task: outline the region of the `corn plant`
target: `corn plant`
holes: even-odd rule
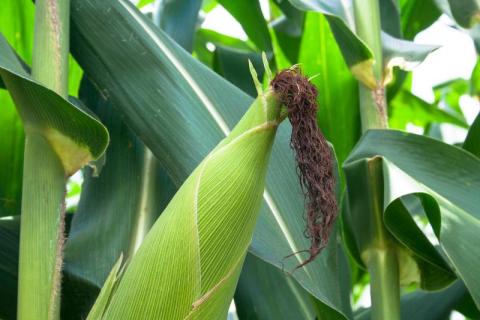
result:
[[[228,317],[248,319],[446,319],[454,310],[469,319],[480,318],[479,244],[480,116],[468,124],[460,106],[460,97],[466,94],[478,99],[480,68],[477,64],[469,80],[458,79],[434,88],[435,102],[427,102],[413,95],[411,69],[440,47],[415,43],[413,38],[443,15],[477,44],[479,4],[474,0],[269,0],[267,16],[257,0],[138,0],[3,0],[0,12],[0,319],[224,319]],[[240,24],[248,39],[238,39],[202,27],[201,18],[220,5]],[[436,133],[445,123],[465,129],[467,138],[452,146]],[[423,129],[422,135],[407,132],[410,122]],[[358,306],[360,297],[370,297],[371,307]],[[81,186],[70,178],[80,172],[84,178]],[[74,194],[81,195],[77,204],[69,205]]]

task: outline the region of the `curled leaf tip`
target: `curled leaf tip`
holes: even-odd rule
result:
[[[281,101],[287,108],[289,120],[292,126],[292,131],[290,144],[296,155],[297,171],[306,202],[306,226],[305,233],[311,242],[309,251],[310,257],[295,268],[295,270],[313,261],[316,257],[327,244],[332,227],[337,215],[337,204],[335,194],[335,178],[333,172],[333,161],[330,148],[317,123],[317,89],[301,72],[298,66],[293,66],[292,68],[282,71],[275,76],[271,83],[273,90],[278,94]]]

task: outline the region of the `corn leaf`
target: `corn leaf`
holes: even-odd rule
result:
[[[373,157],[381,161],[383,174],[383,218],[386,226],[398,241],[416,255],[423,255],[421,264],[417,259],[417,274],[421,280],[420,284],[425,287],[438,288],[448,283],[447,279],[439,277],[434,268],[429,267],[429,274],[424,267],[429,264],[442,269],[445,276],[447,264],[441,264],[441,255],[426,254],[432,245],[416,226],[406,209],[402,208],[401,198],[414,193],[420,200],[447,260],[454,268],[456,275],[462,278],[478,307],[480,299],[480,283],[475,271],[480,261],[475,253],[478,249],[480,222],[480,217],[477,209],[480,204],[478,197],[473,190],[480,190],[480,160],[466,151],[426,137],[396,131],[374,130],[367,133],[354,150],[344,165],[347,175],[350,173],[353,182],[355,175],[361,174],[359,168],[364,162]],[[362,235],[363,230],[355,232],[359,235],[359,247],[362,254],[368,247],[368,238]],[[350,192],[355,190],[349,186],[349,197],[355,199],[355,195]],[[358,184],[362,179],[356,179]],[[359,227],[355,225],[353,230]],[[361,241],[360,237],[366,239]]]
[[[0,34],[0,73],[9,91],[15,99],[18,110],[25,126],[33,132],[39,132],[51,145],[60,159],[67,174],[72,174],[91,160],[98,158],[104,151],[108,143],[108,132],[99,122],[70,103],[52,91],[35,82],[25,71],[3,36]],[[35,100],[35,108],[31,102]]]
[[[19,216],[13,216],[11,217],[7,217],[0,220],[0,283],[2,284],[0,287],[0,317],[3,319],[14,319],[16,318],[18,278],[17,269],[18,271],[19,247]]]
[[[122,253],[125,259],[129,259],[138,248],[144,237],[174,193],[175,189],[165,172],[151,153],[121,120],[113,105],[102,97],[88,80],[84,79],[80,92],[80,97],[99,117],[109,130],[111,140],[106,155],[106,163],[98,177],[93,176],[94,172],[91,168],[85,169],[81,197],[73,221],[65,249],[65,270],[69,278],[75,279],[67,289],[67,294],[82,295],[81,299],[73,305],[63,305],[64,310],[68,310],[80,317],[85,317],[94,301],[97,293],[89,287],[101,288],[112,267]],[[80,292],[84,288],[89,290],[84,293]],[[111,193],[114,185],[115,192]]]
[[[177,43],[181,45],[186,51],[192,51],[194,30],[198,22],[197,19],[200,8],[202,4],[202,0],[177,0],[173,1],[164,1],[160,2],[159,7],[154,16],[154,20],[157,25],[168,34],[175,34],[174,37]]]
[[[235,295],[235,304],[237,313],[240,319],[259,319],[270,320],[279,319],[313,319],[314,315],[313,298],[289,276],[279,270],[273,270],[269,264],[252,255],[248,255],[246,259]]]
[[[76,0],[72,2],[72,52],[89,77],[114,104],[132,130],[152,151],[168,172],[175,185],[179,186],[222,137],[226,135],[251,103],[252,99],[205,67],[176,45],[126,1],[95,1],[87,2]],[[293,155],[289,149],[290,127],[285,123],[279,130],[273,148],[262,209],[250,251],[277,267],[282,269],[282,259],[287,255],[310,246],[309,241],[303,235],[304,223],[303,219],[304,199],[297,180]],[[313,295],[342,314],[349,314],[348,307],[341,305],[341,297],[347,293],[341,291],[336,282],[338,275],[336,243],[332,243],[315,262],[294,273],[293,277]],[[286,261],[285,267],[288,271],[303,260],[301,256]],[[131,59],[139,53],[143,59]]]
[[[347,7],[344,2],[337,0],[333,1],[317,0],[310,1],[304,0],[288,0],[296,7],[305,11],[314,11],[322,13],[327,17],[338,44],[340,47],[344,58],[347,64],[350,68],[361,63],[372,59],[372,53],[366,45],[354,32],[355,29],[351,7]]]
[[[468,127],[464,119],[450,112],[441,109],[421,99],[410,92],[402,89],[391,102],[390,107],[389,125],[393,128],[405,130],[408,123],[412,123],[418,126],[424,127],[431,122],[442,123],[451,123],[464,128]]]
[[[0,138],[0,165],[3,169],[0,172],[0,216],[10,216],[20,214],[22,182],[24,139],[24,134],[23,127],[12,100],[7,91],[0,89]],[[34,7],[30,0],[8,0],[2,2],[2,9],[0,12],[0,30],[16,50],[20,56],[28,62],[31,62],[31,52],[33,40],[33,23]],[[0,75],[0,87],[5,89],[5,85]]]
[[[405,39],[412,40],[417,33],[429,26],[440,16],[440,12],[435,4],[435,0],[400,0],[400,7],[402,32]]]

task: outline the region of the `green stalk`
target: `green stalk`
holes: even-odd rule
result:
[[[387,248],[375,249],[370,250],[369,255],[369,259],[367,266],[370,276],[372,307],[372,319],[385,319],[400,320],[400,299],[399,280],[398,276],[399,272],[396,251],[392,248],[385,247]]]
[[[34,44],[32,62],[32,78],[36,80],[65,98],[68,98],[68,64],[69,42],[69,22],[70,0],[36,0]]]
[[[25,123],[26,136],[22,204],[19,271],[18,308],[18,319],[59,319],[60,309],[60,289],[63,240],[64,242],[65,188],[67,176],[59,157],[42,134],[42,129]],[[35,28],[32,72],[32,78],[65,97],[67,97],[68,79],[69,24],[69,0],[36,0]]]
[[[360,91],[360,100],[362,131],[375,128],[387,128],[387,117],[386,110],[385,89],[382,82],[383,74],[383,65],[380,16],[379,5],[378,0],[354,0],[354,9],[356,32],[359,37],[365,42],[372,51],[373,55],[373,67],[370,61],[363,64],[362,68],[365,75],[364,78],[369,79],[368,83],[360,83],[359,89]]]
[[[369,165],[370,193],[377,198],[372,201],[374,205],[371,214],[374,232],[368,251],[362,254],[371,277],[372,319],[384,319],[395,320],[400,319],[400,294],[398,258],[390,235],[383,224],[383,179],[381,173],[381,161],[372,160]],[[354,9],[356,33],[368,46],[372,51],[374,60],[371,69],[365,72],[375,79],[359,84],[360,108],[362,127],[363,132],[369,129],[384,129],[388,127],[386,107],[385,90],[383,83],[383,65],[379,0],[354,0]],[[370,68],[368,62],[366,68]]]

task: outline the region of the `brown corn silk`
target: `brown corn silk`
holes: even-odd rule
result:
[[[333,174],[333,163],[331,151],[326,140],[318,126],[316,117],[317,107],[317,89],[303,76],[298,68],[295,67],[282,71],[276,75],[271,84],[275,92],[279,95],[282,102],[287,108],[289,120],[292,126],[291,140],[290,144],[296,155],[297,173],[305,196],[306,206],[306,225],[305,234],[312,242],[309,251],[310,257],[294,269],[299,268],[313,261],[316,257],[327,244],[332,227],[337,215],[337,204],[335,196],[335,178]]]

